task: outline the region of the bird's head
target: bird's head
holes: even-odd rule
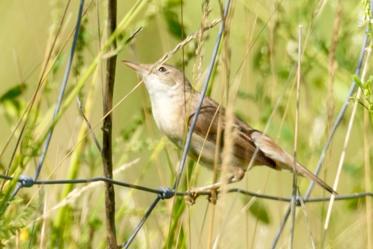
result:
[[[123,61],[126,65],[135,71],[140,75],[143,80],[148,91],[151,95],[159,93],[163,93],[179,91],[191,90],[192,88],[189,82],[181,71],[174,67],[170,65],[164,64],[157,65],[151,64],[140,64],[128,61]]]

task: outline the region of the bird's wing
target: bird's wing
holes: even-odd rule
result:
[[[209,98],[205,98],[205,99],[199,113],[194,132],[208,141],[215,143],[219,143],[219,148],[221,152],[224,145],[224,133],[226,124],[225,119],[225,109]],[[255,160],[253,160],[253,165],[266,165],[275,168],[275,163],[272,159],[267,157],[260,149],[258,150],[256,145],[252,140],[250,133],[256,131],[242,121],[235,117],[234,124],[234,128],[238,132],[234,133],[233,152],[235,158],[236,158],[243,163],[237,166],[243,167],[247,167],[253,156],[255,153]],[[193,112],[189,119],[189,123],[194,114]]]
[[[234,157],[238,159],[241,163],[235,166],[243,167],[247,167],[255,154],[253,165],[265,165],[278,170],[283,169],[293,171],[294,166],[297,173],[306,177],[314,181],[331,193],[336,193],[331,187],[298,162],[294,163],[294,157],[289,154],[276,144],[272,139],[261,132],[252,128],[241,120],[235,117],[234,123],[234,127],[237,132],[233,132],[234,147],[233,150]],[[225,115],[225,109],[209,98],[206,98],[203,104],[199,114],[194,132],[207,140],[216,144],[220,132],[219,148],[221,152],[224,145]],[[190,120],[194,113],[192,113],[189,120]]]
[[[250,134],[250,136],[254,144],[268,157],[275,161],[278,169],[283,169],[292,170],[291,165],[293,165],[294,161],[293,157],[286,152],[280,147],[269,137],[259,131],[255,131]]]

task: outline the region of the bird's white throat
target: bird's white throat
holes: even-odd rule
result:
[[[184,130],[184,126],[182,122],[184,113],[184,101],[182,100],[183,94],[179,94],[180,86],[176,85],[171,86],[163,83],[156,77],[149,76],[144,78],[144,82],[147,90],[150,97],[151,104],[153,117],[155,121],[158,128],[169,137],[173,140],[182,137]]]

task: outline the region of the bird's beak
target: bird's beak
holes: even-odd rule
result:
[[[130,68],[137,72],[137,73],[141,75],[146,75],[144,74],[149,72],[149,66],[144,64],[140,64],[125,60],[121,61]]]

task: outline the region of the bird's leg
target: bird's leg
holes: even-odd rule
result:
[[[211,203],[216,204],[217,199],[218,195],[218,190],[224,185],[233,183],[238,182],[244,177],[245,171],[244,169],[237,167],[233,167],[229,169],[231,170],[229,177],[228,177],[217,182],[212,184],[200,187],[190,190],[188,195],[185,196],[185,198],[186,202],[192,205],[200,195],[206,194],[206,192],[210,192],[208,194],[208,199]]]

